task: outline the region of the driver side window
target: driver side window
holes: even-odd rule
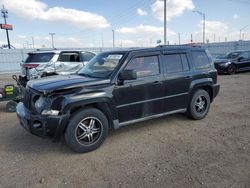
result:
[[[156,56],[143,56],[137,57],[131,60],[125,69],[126,70],[135,70],[137,74],[137,77],[142,77],[155,75],[159,74],[159,61],[158,56],[154,55]]]

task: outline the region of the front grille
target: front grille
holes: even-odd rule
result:
[[[24,98],[23,103],[24,101],[24,106],[33,113],[35,113],[36,112],[35,107],[35,105],[34,105],[36,101],[40,96],[41,94],[34,90],[30,88],[26,88],[25,95],[24,93]]]
[[[29,90],[31,89],[27,88],[26,88],[23,101],[24,105],[27,109],[30,109],[30,101],[31,95]]]

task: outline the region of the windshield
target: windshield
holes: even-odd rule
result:
[[[105,53],[101,53],[96,56],[85,66],[78,72],[79,75],[88,76],[86,77],[105,78],[109,78],[119,63],[122,58],[124,54],[120,53],[112,52],[103,52]]]
[[[226,54],[215,57],[218,59],[233,59],[237,58],[240,54],[240,52],[233,52]]]
[[[27,58],[25,62],[26,63],[41,62],[48,62],[53,58],[54,54],[55,53],[30,53]]]

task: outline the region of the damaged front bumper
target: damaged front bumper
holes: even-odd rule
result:
[[[17,105],[16,109],[16,113],[21,125],[22,126],[29,132],[32,134],[43,137],[51,137],[55,140],[58,140],[63,133],[66,127],[69,118],[69,114],[55,116],[51,116],[38,114],[33,114],[26,108],[22,102],[21,102]]]

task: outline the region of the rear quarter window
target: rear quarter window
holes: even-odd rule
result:
[[[210,60],[206,53],[207,52],[201,51],[194,51],[192,52],[191,52],[194,62],[195,68],[198,69],[205,69],[210,67],[211,66],[210,64]]]
[[[55,53],[30,53],[32,54],[28,54],[28,56],[25,62],[26,63],[33,63],[37,62],[41,63],[44,62],[48,62],[53,58],[54,54]]]

